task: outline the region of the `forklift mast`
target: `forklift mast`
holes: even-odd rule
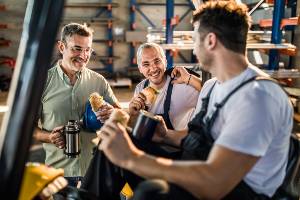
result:
[[[18,52],[18,56],[7,102],[9,109],[5,114],[2,124],[0,135],[0,196],[8,198],[12,200],[18,199],[26,161],[27,161],[33,133],[35,127],[37,123],[37,119],[41,96],[47,77],[47,72],[49,68],[58,28],[63,14],[64,0],[28,0],[23,26],[23,30]]]

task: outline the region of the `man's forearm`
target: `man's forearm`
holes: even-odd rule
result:
[[[215,145],[211,151],[207,161],[174,161],[174,160],[156,157],[149,155],[142,151],[138,150],[134,150],[133,156],[127,162],[124,167],[129,170],[143,177],[153,179],[162,179],[179,186],[190,192],[198,198],[209,199],[221,199],[229,192],[242,180],[255,164],[258,160],[260,158],[234,151],[218,145]]]
[[[38,127],[36,127],[34,133],[34,135],[33,135],[36,140],[44,143],[50,143],[49,135],[50,133],[46,131],[41,129]]]
[[[189,85],[190,85],[196,89],[198,91],[200,91],[202,87],[201,85],[201,81],[200,78],[196,77],[195,75],[191,75],[191,80],[190,78]]]
[[[180,147],[181,141],[188,133],[188,131],[186,130],[177,131],[173,130],[168,130],[168,131],[164,139],[164,143],[179,147]]]
[[[138,152],[137,155],[125,168],[145,178],[150,179],[162,179],[174,184],[179,185],[199,198],[202,197],[207,197],[211,191],[208,187],[213,188],[211,182],[216,179],[209,166],[202,162],[198,161],[188,161],[190,162],[174,161],[169,159],[156,157],[146,154],[143,152]],[[202,170],[194,170],[200,166],[198,165],[203,165]]]

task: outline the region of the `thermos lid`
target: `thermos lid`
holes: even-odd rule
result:
[[[75,120],[69,120],[67,124],[64,129],[66,130],[64,131],[79,131],[80,128],[78,122]]]

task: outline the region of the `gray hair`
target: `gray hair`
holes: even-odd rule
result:
[[[62,28],[61,35],[61,40],[62,42],[66,42],[66,40],[68,37],[72,37],[74,35],[78,35],[88,37],[93,36],[93,29],[90,28],[85,24],[71,23],[66,25]]]
[[[137,51],[137,63],[139,67],[141,65],[142,53],[144,49],[148,49],[152,48],[156,49],[156,50],[161,56],[165,61],[166,58],[163,48],[159,45],[155,43],[149,42],[150,43],[145,43],[139,46],[138,50]]]

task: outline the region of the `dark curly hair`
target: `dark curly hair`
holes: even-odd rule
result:
[[[193,24],[198,23],[200,24],[198,30],[201,35],[201,40],[210,32],[215,33],[219,41],[228,49],[238,53],[245,53],[246,48],[246,44],[248,31],[251,25],[251,19],[248,13],[248,9],[246,5],[236,2],[232,0],[226,1],[208,1],[201,5],[194,13],[192,21]]]

